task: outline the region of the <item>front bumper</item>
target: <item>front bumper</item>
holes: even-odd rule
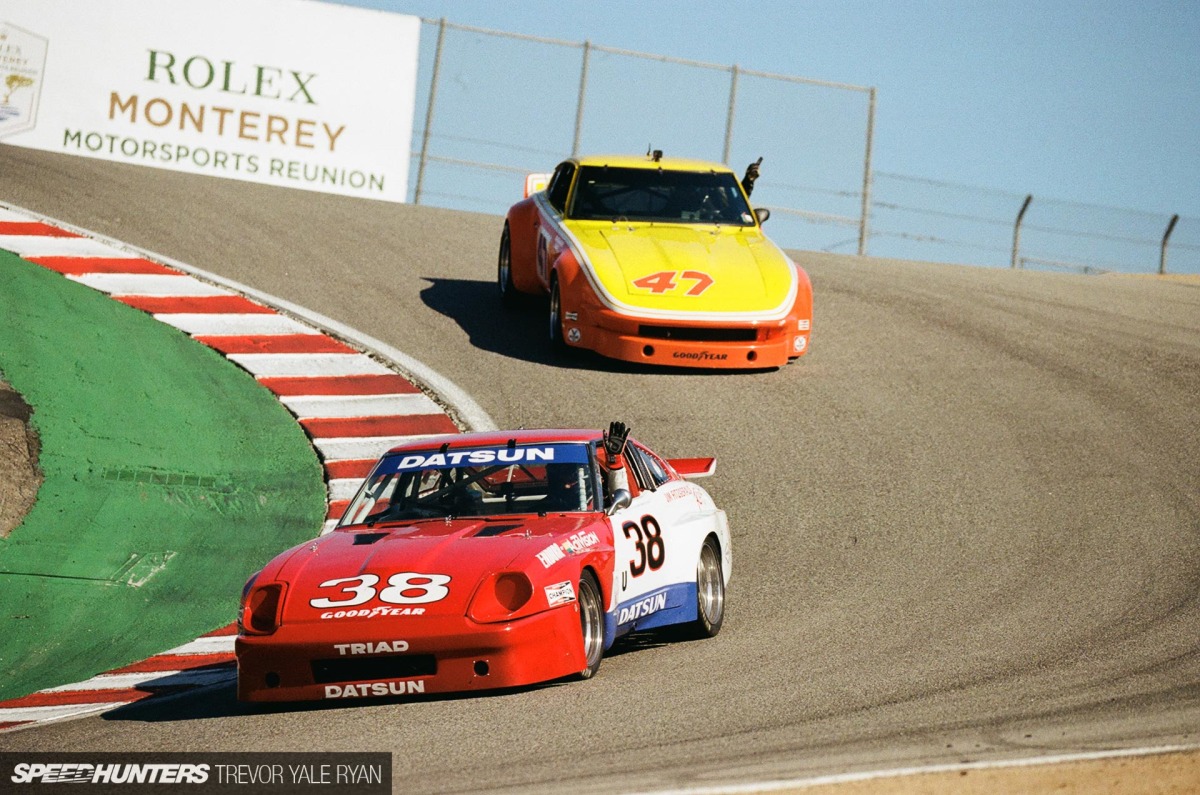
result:
[[[564,316],[564,337],[568,345],[589,349],[611,358],[654,365],[714,369],[748,369],[780,367],[807,352],[811,324],[807,319],[802,322],[791,316],[782,320],[739,324],[649,321],[630,318],[605,308],[581,306],[578,311]]]
[[[239,701],[274,702],[391,696],[493,689],[533,684],[580,672],[586,667],[577,605],[573,603],[520,619],[496,624],[478,624],[464,617],[406,617],[402,619],[347,619],[305,625],[284,625],[268,636],[240,635],[235,641]]]

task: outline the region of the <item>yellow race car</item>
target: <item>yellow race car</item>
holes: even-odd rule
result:
[[[625,361],[674,366],[738,369],[779,367],[808,352],[812,318],[812,288],[807,274],[761,231],[769,211],[750,207],[747,189],[757,175],[758,163],[751,166],[742,182],[726,165],[665,157],[656,150],[646,156],[595,156],[572,158],[560,164],[551,175],[531,175],[526,184],[526,198],[512,206],[506,216],[498,257],[498,283],[502,302],[513,306],[521,294],[549,295],[549,339],[557,349],[582,348]]]

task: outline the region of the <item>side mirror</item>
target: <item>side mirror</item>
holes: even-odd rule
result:
[[[535,193],[546,190],[552,174],[546,173],[533,173],[526,176],[524,191],[524,197],[527,198]]]
[[[612,496],[612,501],[606,511],[607,516],[611,516],[620,510],[629,507],[632,501],[632,495],[627,489],[616,489]]]
[[[758,207],[760,208],[754,208],[753,212],[759,224],[764,224],[769,218],[771,214],[769,208]]]

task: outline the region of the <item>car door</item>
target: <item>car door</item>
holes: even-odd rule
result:
[[[614,564],[617,633],[691,620],[694,616],[694,593],[696,562],[699,542],[677,531],[697,509],[695,500],[679,499],[679,491],[658,462],[631,439],[626,448],[625,455],[630,474],[640,491],[629,506],[611,516],[616,554]]]
[[[549,206],[549,212],[543,204],[539,209],[539,217],[537,226],[536,265],[538,278],[545,288],[549,290],[551,265],[557,258],[566,244],[560,229],[571,184],[576,168],[575,164],[569,161],[558,165],[546,189],[546,202]]]

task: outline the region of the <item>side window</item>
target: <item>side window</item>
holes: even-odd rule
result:
[[[640,447],[631,444],[626,447],[625,455],[639,487],[643,491],[652,491],[667,480],[666,474],[657,467],[661,475],[661,479],[655,476],[654,469],[650,464],[650,459]]]
[[[665,467],[658,457],[648,450],[642,450],[643,455],[650,475],[657,486],[667,483],[670,479]]]
[[[569,162],[558,165],[547,187],[547,196],[550,203],[560,213],[564,211],[565,206],[572,178],[575,172],[575,165]]]

